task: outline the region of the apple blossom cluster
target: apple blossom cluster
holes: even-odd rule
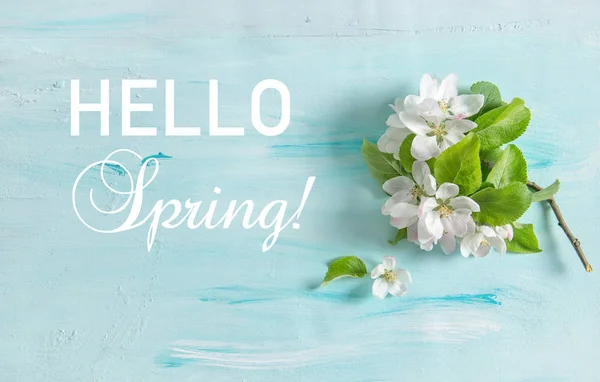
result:
[[[362,155],[372,176],[381,186],[387,197],[381,209],[382,214],[389,217],[389,222],[396,230],[395,238],[389,242],[394,245],[405,239],[425,251],[432,251],[438,243],[444,254],[454,253],[459,246],[462,256],[479,258],[487,256],[492,248],[501,255],[507,252],[532,253],[541,252],[532,224],[525,224],[518,221],[534,202],[552,199],[559,187],[558,180],[548,187],[542,188],[528,181],[527,163],[522,152],[513,142],[525,132],[532,116],[522,99],[516,98],[509,102],[503,101],[498,87],[488,82],[478,82],[472,85],[468,94],[458,94],[458,77],[452,73],[440,82],[426,73],[420,81],[419,94],[397,99],[392,107],[393,113],[386,121],[387,129],[375,144],[365,139],[362,148]],[[395,259],[385,256],[383,263],[373,269],[371,276],[374,280],[372,291],[376,297],[383,298],[388,294],[399,296],[407,292],[406,285],[412,281],[409,272],[396,266]],[[330,264],[323,285],[340,277],[362,278],[368,274],[365,263],[354,255],[338,259]]]

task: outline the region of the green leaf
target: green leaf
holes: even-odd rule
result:
[[[542,189],[541,191],[535,192],[532,194],[532,198],[533,202],[538,202],[546,200],[551,198],[558,192],[560,187],[560,183],[558,179],[548,187]]]
[[[524,133],[529,123],[531,115],[529,110],[524,104],[523,99],[515,98],[510,104],[494,109],[482,115],[476,119],[477,127],[472,131],[477,133],[481,140],[481,150],[491,150],[516,139]]]
[[[355,256],[347,256],[335,260],[329,264],[327,273],[322,283],[322,287],[325,287],[331,281],[344,277],[363,278],[367,273],[367,269],[365,264],[362,260]]]
[[[404,169],[408,172],[412,172],[412,165],[416,159],[412,156],[411,151],[412,142],[416,136],[415,134],[409,134],[404,140],[401,145],[399,151],[399,155],[400,161]]]
[[[503,106],[503,103],[500,92],[497,86],[489,82],[482,81],[476,83],[471,86],[471,94],[480,94],[484,95],[484,103],[478,114],[474,115],[470,119],[474,120],[481,115],[493,109]]]
[[[390,179],[405,174],[401,167],[399,161],[394,158],[392,154],[387,153],[383,153],[378,149],[377,145],[370,142],[364,139],[362,147],[362,154],[372,176],[381,184]]]
[[[515,222],[513,225],[513,239],[510,241],[506,240],[507,246],[507,250],[512,252],[525,254],[526,253],[537,253],[542,251],[539,247],[538,240],[534,232],[532,224],[522,224]]]
[[[468,195],[478,190],[482,181],[482,177],[479,154],[480,144],[478,136],[474,134],[469,134],[456,144],[443,151],[437,159],[435,163],[435,169],[434,173],[438,185],[448,182],[453,183],[459,186],[462,195]]]
[[[499,160],[503,153],[503,150],[500,148],[489,150],[484,150],[480,151],[481,166],[483,179],[487,179],[488,176],[496,162]]]
[[[486,180],[494,185],[495,188],[501,188],[513,182],[527,183],[527,164],[522,153],[517,146],[511,144],[506,147],[502,155],[493,167]]]
[[[518,182],[514,182],[500,189],[488,188],[479,191],[470,197],[480,205],[480,212],[473,214],[474,220],[479,223],[487,224],[491,226],[496,226],[508,224],[514,222],[528,209],[532,202],[532,194],[526,185]]]
[[[399,155],[400,161],[404,170],[409,173],[412,173],[412,167],[416,159],[412,156],[411,151],[412,142],[416,136],[415,134],[409,134],[404,140],[401,145],[399,151]],[[435,172],[433,171],[436,158],[432,158],[426,161],[432,171],[432,175]]]
[[[389,240],[388,243],[392,245],[396,245],[402,240],[407,238],[407,228],[402,228],[404,229],[399,229],[394,239],[393,240]]]

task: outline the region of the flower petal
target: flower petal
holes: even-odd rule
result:
[[[483,234],[479,233],[467,235],[463,238],[461,245],[461,254],[465,257],[467,257],[478,249],[483,238]]]
[[[418,220],[417,227],[418,227],[417,234],[418,242],[422,244],[427,243],[434,240],[433,236],[427,227],[424,218],[422,218]]]
[[[396,159],[399,159],[399,149],[404,139],[412,132],[406,128],[387,127],[389,128],[386,131],[379,139],[377,143],[378,148],[381,152],[393,154]]]
[[[404,110],[404,104],[405,100],[402,98],[398,98],[394,101],[396,102],[392,105],[391,104],[389,105],[394,111],[394,112],[398,113]]]
[[[402,190],[395,193],[392,197],[388,198],[382,207],[381,211],[383,215],[390,215],[391,210],[396,204],[401,203],[408,203],[415,204],[416,202],[412,195],[410,191],[406,190]]]
[[[374,282],[372,288],[372,294],[376,297],[381,299],[385,298],[388,292],[388,283],[384,280],[381,278],[377,278]]]
[[[439,205],[438,204],[435,198],[431,197],[423,197],[421,200],[417,214],[418,217],[421,217],[426,214],[430,212],[435,208]]]
[[[390,224],[394,227],[400,229],[402,229],[412,225],[417,222],[418,219],[416,215],[412,217],[391,217],[390,220]]]
[[[417,160],[424,161],[440,155],[441,150],[436,141],[436,137],[433,136],[431,137],[421,135],[417,135],[414,139],[412,143],[411,149],[411,153]]]
[[[455,184],[447,182],[446,182],[439,187],[436,193],[436,198],[445,201],[449,199],[454,198],[459,192],[459,187]]]
[[[404,111],[404,112],[399,113],[399,117],[401,121],[405,124],[405,126],[409,129],[414,133],[418,135],[425,135],[432,131],[432,130],[427,123],[421,116],[417,114]]]
[[[403,282],[399,282],[401,281],[397,281],[389,285],[388,288],[389,293],[396,297],[402,296],[403,295],[407,293],[407,289]]]
[[[490,243],[499,254],[503,255],[505,254],[507,249],[506,242],[501,238],[497,236],[487,239]]]
[[[481,245],[473,252],[473,256],[477,257],[478,258],[484,257],[488,255],[490,251],[491,247],[490,245]]]
[[[438,87],[437,80],[432,78],[429,74],[424,74],[420,82],[420,89],[419,94],[421,98],[436,98],[438,93]]]
[[[412,113],[418,113],[419,107],[420,101],[421,103],[421,97],[416,95],[408,95],[404,100],[403,106],[403,110],[397,109],[399,110],[398,112],[404,111]],[[397,104],[396,107],[398,108]]]
[[[413,178],[414,179],[416,184],[422,186],[426,177],[426,176],[431,174],[430,169],[427,163],[423,161],[417,161],[413,162],[412,170],[412,174]]]
[[[439,100],[443,99],[450,100],[458,95],[458,79],[456,74],[452,73],[445,77],[439,87],[437,94],[437,99]]]
[[[399,117],[398,113],[393,113],[395,114],[390,115],[387,120],[386,123],[387,126],[392,127],[400,128],[404,128],[406,127],[399,118]]]
[[[423,187],[426,195],[430,195],[431,196],[435,194],[437,188],[437,184],[435,179],[430,173],[429,175],[425,177]]]
[[[454,252],[456,247],[456,240],[454,235],[450,233],[446,233],[441,237],[440,242],[443,252],[448,255]]]
[[[405,176],[398,176],[388,180],[384,183],[382,187],[384,191],[391,195],[395,194],[399,191],[407,191],[412,190],[415,184],[411,179]]]
[[[412,224],[407,227],[407,239],[408,241],[418,243],[418,224]]]
[[[420,244],[420,248],[425,251],[431,251],[433,248],[434,240],[432,237],[429,241]]]
[[[417,217],[418,209],[419,208],[417,205],[408,203],[401,202],[394,205],[390,210],[390,216],[397,218],[404,218]]]
[[[455,117],[459,119],[467,118],[475,114],[480,110],[483,105],[484,101],[484,96],[480,94],[470,94],[468,95],[462,95],[455,97],[452,101],[450,106],[450,110]]]
[[[449,133],[452,132],[461,133],[465,134],[477,126],[476,123],[466,119],[460,120],[449,120],[445,122],[446,131]]]
[[[467,219],[472,218],[468,215],[453,213],[447,218],[441,220],[447,220],[449,227],[445,227],[446,231],[450,232],[459,237],[463,237],[467,232]]]
[[[436,241],[441,238],[444,232],[444,229],[439,211],[433,211],[426,214],[423,219],[425,223],[426,228]],[[420,237],[420,241],[423,242],[421,239]]]
[[[412,282],[412,278],[410,272],[402,268],[396,268],[396,270],[395,271],[398,277],[401,282],[411,284]]]
[[[453,145],[461,141],[465,136],[463,133],[458,132],[454,131],[450,131],[445,135],[443,137],[443,143],[444,143],[446,147],[445,148],[443,144],[442,146],[442,150],[444,150]]]
[[[489,238],[492,237],[496,237],[497,235],[495,231],[490,227],[485,225],[480,225],[482,226],[478,226],[478,230],[485,236]]]
[[[372,279],[374,279],[378,278],[385,273],[385,268],[383,264],[378,264],[372,271],[370,275]]]
[[[454,208],[455,209],[466,209],[473,212],[479,212],[480,208],[478,204],[472,199],[468,197],[464,196],[459,196],[454,198],[449,202],[450,206]]]
[[[396,266],[396,260],[394,257],[390,256],[387,256],[383,258],[383,264],[386,270],[394,270]]]

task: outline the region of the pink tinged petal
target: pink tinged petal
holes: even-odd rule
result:
[[[467,233],[464,235],[472,235],[475,233],[476,225],[472,217],[469,217],[468,221],[467,219]]]
[[[418,241],[418,224],[415,224],[418,222],[415,222],[415,223],[408,226],[407,229],[407,239],[408,241],[417,243]]]
[[[444,232],[444,228],[441,219],[439,211],[432,211],[425,215],[423,220],[424,220],[426,228],[436,241],[441,238]],[[421,239],[420,237],[420,241],[423,242]]]
[[[388,288],[389,293],[394,296],[397,297],[401,296],[407,293],[407,289],[403,282],[399,282],[401,281],[397,281],[389,285]]]
[[[414,178],[416,184],[422,186],[426,177],[431,174],[430,169],[427,163],[423,161],[416,161],[414,163],[413,161],[412,172],[413,180]]]
[[[412,156],[421,161],[425,161],[432,158],[440,155],[441,151],[440,147],[437,144],[436,137],[433,136],[431,137],[421,135],[417,135],[412,142],[411,151]]]
[[[383,258],[383,264],[386,270],[394,270],[396,266],[396,260],[394,257],[390,256],[387,256]]]
[[[478,204],[472,199],[468,197],[464,196],[459,196],[454,198],[449,202],[450,206],[454,208],[455,209],[465,209],[469,211],[475,212],[479,212],[480,208]]]
[[[384,191],[391,195],[397,192],[402,191],[408,191],[412,190],[415,184],[411,179],[405,176],[398,176],[388,180],[384,183],[382,187]]]
[[[430,173],[429,175],[425,177],[425,178],[423,186],[424,190],[427,195],[434,195],[436,191],[437,188],[437,184],[435,179]]]
[[[421,203],[418,210],[417,216],[420,217],[430,212],[435,208],[439,205],[438,204],[435,198],[429,197],[425,197],[421,199]]]
[[[391,208],[390,212],[390,216],[397,218],[404,218],[417,217],[418,207],[417,205],[402,202],[395,205]]]
[[[372,292],[374,296],[380,299],[384,299],[386,296],[388,292],[388,284],[385,280],[381,278],[377,278],[374,282],[372,288]]]
[[[440,240],[440,242],[443,252],[448,255],[454,252],[456,247],[456,242],[455,237],[453,234],[447,233],[445,234],[444,234]]]
[[[385,270],[385,268],[383,264],[379,264],[373,269],[370,276],[371,276],[372,279],[380,278],[379,277],[384,274]]]
[[[422,117],[415,113],[410,113],[405,111],[398,114],[401,121],[405,124],[405,126],[409,129],[414,133],[418,135],[425,135],[432,131],[432,130],[426,122]]]
[[[480,94],[472,94],[468,95],[462,95],[455,97],[452,101],[450,106],[450,110],[454,116],[459,116],[462,118],[467,118],[475,114],[480,110],[483,105],[484,101],[484,96]]]
[[[461,254],[465,257],[467,257],[478,249],[483,238],[483,234],[479,233],[475,233],[477,234],[468,235],[464,237],[461,246]]]
[[[397,268],[395,271],[398,277],[398,278],[401,282],[411,284],[412,282],[412,278],[410,272],[406,270],[401,268]]]
[[[491,245],[499,254],[503,255],[506,253],[506,249],[507,249],[505,240],[497,236],[487,239]]]
[[[514,231],[512,225],[508,224],[510,225],[505,226],[507,227],[508,235],[507,239],[511,242],[514,236]]]
[[[394,227],[400,229],[405,228],[412,225],[417,222],[418,219],[415,215],[414,217],[406,218],[398,218],[394,217],[390,218],[390,224]]]
[[[438,88],[437,80],[433,79],[429,74],[424,74],[420,82],[420,89],[419,94],[421,98],[437,98]]]
[[[456,74],[452,73],[445,77],[439,87],[437,95],[438,99],[444,99],[448,100],[453,98],[458,95],[458,79]]]
[[[466,119],[461,120],[450,120],[445,122],[446,131],[449,133],[451,132],[456,133],[461,133],[465,134],[477,126],[476,123]]]
[[[459,192],[459,187],[455,184],[446,182],[439,187],[436,193],[436,198],[439,199],[444,200],[444,201],[455,197]]]
[[[406,127],[399,118],[398,113],[396,113],[389,116],[386,122],[386,125],[390,127],[400,128],[404,128]]]

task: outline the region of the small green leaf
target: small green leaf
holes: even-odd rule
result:
[[[481,166],[483,179],[487,179],[488,176],[496,162],[500,159],[504,151],[500,148],[489,150],[484,150],[480,151]]]
[[[404,229],[399,229],[394,239],[393,240],[389,240],[388,243],[392,245],[396,245],[402,240],[407,238],[407,228],[402,228]]]
[[[511,144],[506,147],[502,155],[493,167],[486,180],[494,185],[495,188],[501,188],[513,182],[527,183],[527,164],[522,153],[517,146]]]
[[[325,287],[330,281],[344,277],[348,277],[361,278],[368,274],[365,263],[362,260],[355,256],[347,256],[335,260],[329,264],[327,273],[322,283],[322,287]]]
[[[533,202],[538,202],[546,200],[551,198],[558,192],[560,187],[560,183],[558,179],[548,187],[542,189],[541,191],[535,192],[532,194],[532,198]]]
[[[532,202],[532,194],[524,183],[514,182],[500,189],[488,188],[479,191],[470,197],[480,205],[480,212],[472,214],[475,222],[486,224],[492,226],[498,226],[512,223],[525,213]]]
[[[412,165],[416,159],[412,156],[411,151],[412,142],[416,136],[415,134],[409,134],[404,140],[401,145],[399,151],[399,155],[400,161],[404,169],[408,172],[412,172]]]
[[[516,222],[512,224],[513,226],[513,239],[510,241],[506,240],[507,246],[507,250],[512,252],[525,254],[528,253],[537,253],[542,251],[539,247],[538,240],[534,232],[532,224],[521,224]]]
[[[510,104],[494,109],[484,114],[477,118],[476,122],[478,126],[473,130],[481,138],[481,150],[491,150],[516,139],[524,133],[530,121],[530,111],[524,104],[523,99],[515,98]]]
[[[416,135],[414,134],[409,134],[404,140],[401,145],[399,151],[399,155],[400,161],[404,170],[408,173],[412,173],[412,167],[416,159],[412,156],[411,151],[412,143]],[[436,158],[432,158],[426,161],[432,171],[432,175],[435,172],[433,171]]]
[[[392,154],[387,153],[383,153],[378,149],[377,145],[370,142],[364,139],[362,147],[362,154],[365,161],[372,176],[381,184],[390,179],[405,174],[401,166],[399,161],[394,158]]]
[[[503,106],[503,103],[500,92],[497,86],[489,82],[483,81],[475,83],[471,87],[471,94],[480,94],[484,95],[484,103],[482,107],[478,113],[469,119],[474,120],[481,115],[493,109]]]
[[[438,185],[448,182],[453,183],[459,186],[462,195],[468,195],[478,190],[481,185],[482,177],[479,153],[480,144],[478,136],[474,134],[469,134],[456,144],[443,151],[437,159],[435,163],[435,169],[434,173]]]

